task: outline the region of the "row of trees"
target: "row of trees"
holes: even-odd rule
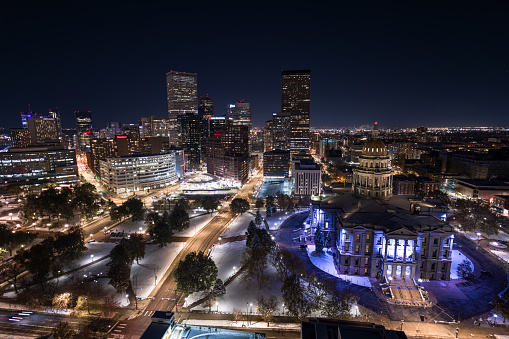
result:
[[[119,293],[123,293],[127,291],[131,292],[130,295],[134,296],[134,295],[130,279],[131,267],[134,261],[144,258],[145,254],[145,242],[141,234],[131,234],[129,238],[122,239],[110,252],[110,261],[108,264],[109,268],[108,272],[109,282],[117,291]]]
[[[171,212],[165,211],[161,215],[157,212],[149,212],[145,218],[145,224],[147,225],[147,229],[152,239],[159,247],[163,247],[172,241],[173,234],[188,228],[190,224],[189,214],[186,210],[186,206],[184,201],[178,201]]]
[[[16,293],[18,293],[18,276],[25,271],[30,272],[32,279],[32,283],[42,287],[48,279],[49,275],[57,276],[64,267],[71,267],[74,261],[80,258],[87,249],[85,245],[82,230],[76,226],[70,228],[67,233],[59,233],[54,237],[50,237],[28,249],[22,249],[6,263],[7,265],[3,273],[12,280]],[[24,235],[25,239],[34,240],[34,235]]]
[[[159,200],[153,203],[152,207],[154,211],[162,212],[171,210],[173,204],[179,204],[184,207],[185,210],[189,210],[192,208],[201,208],[205,209],[209,213],[217,209],[220,205],[219,199],[214,196],[206,196],[202,197],[197,197],[191,202],[184,198],[177,200],[172,200],[165,198]]]
[[[509,220],[506,218],[499,215],[492,211],[489,204],[481,201],[466,199],[457,199],[451,203],[452,207],[448,217],[447,221],[453,224],[464,231],[474,231],[481,232],[487,235],[498,234],[501,228],[509,226]]]
[[[272,265],[276,270],[278,279],[282,285],[281,290],[284,304],[290,315],[303,319],[309,316],[312,312],[319,311],[325,316],[343,319],[349,319],[351,304],[356,302],[357,296],[350,289],[337,290],[335,281],[321,280],[314,276],[307,276],[304,264],[299,257],[285,249],[278,249],[269,233],[264,229],[258,228],[256,222],[251,221],[246,232],[246,248],[242,256],[243,278],[246,283],[256,282],[259,290],[270,284],[271,277],[267,272],[267,266]],[[258,295],[258,310],[266,322],[269,323],[276,308],[277,300],[275,296]],[[330,246],[330,237],[324,234],[319,228],[314,238],[317,245],[317,251],[323,251],[323,246]]]
[[[110,216],[113,221],[123,221],[124,219],[128,219],[134,222],[136,221],[140,221],[144,219],[145,211],[143,203],[139,198],[134,197],[130,197],[130,198],[123,202],[120,206],[116,206],[115,204],[111,204],[110,212]]]
[[[80,211],[82,217],[86,219],[90,218],[96,215],[102,207],[107,207],[108,203],[97,194],[95,186],[89,183],[85,183],[75,185],[71,187],[65,187],[59,190],[52,186],[42,192],[38,195],[31,194],[26,197],[22,210],[23,214],[26,219],[36,219],[40,217],[47,218],[51,220],[56,219],[71,220],[74,216],[74,212],[76,209]]]

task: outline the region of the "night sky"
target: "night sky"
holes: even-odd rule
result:
[[[280,107],[280,75],[282,69],[312,69],[311,125],[317,127],[358,126],[378,121],[381,127],[448,126],[509,126],[509,6],[507,1],[452,2],[448,5],[409,1],[390,5],[383,1],[363,1],[331,2],[327,5],[317,5],[318,1],[257,1],[252,3],[215,1],[166,1],[164,5],[107,1],[57,5],[52,2],[1,1],[0,6],[0,110],[2,127],[21,127],[19,112],[27,109],[30,103],[34,112],[45,113],[52,107],[59,106],[64,127],[74,127],[73,112],[77,110],[92,110],[95,129],[105,127],[107,121],[134,123],[144,116],[167,116],[165,73],[172,70],[198,73],[198,90],[200,95],[208,94],[216,101],[216,115],[225,114],[228,104],[242,98],[252,103],[253,125],[262,126]]]

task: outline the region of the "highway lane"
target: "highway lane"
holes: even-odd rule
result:
[[[9,334],[13,334],[25,336],[37,337],[51,333],[53,328],[61,321],[66,321],[75,329],[79,329],[80,325],[89,321],[87,318],[72,318],[65,315],[53,314],[48,314],[33,312],[13,310],[0,310],[0,333]]]
[[[175,298],[176,283],[172,274],[181,260],[183,260],[188,253],[196,251],[207,251],[212,245],[218,241],[218,237],[225,231],[236,216],[228,207],[223,207],[223,209],[204,227],[193,237],[189,240],[170,266],[160,283],[150,296],[155,299],[149,301],[147,306],[138,312],[140,315],[136,318],[127,322],[127,326],[123,329],[122,334],[126,335],[126,338],[139,338],[151,322],[150,317],[153,311],[162,310],[175,310],[175,302],[168,300],[162,300],[162,298]],[[252,192],[257,183],[261,178],[261,173],[258,173],[240,190],[237,196],[245,196]],[[182,301],[185,296],[177,293],[177,300]],[[178,311],[175,319],[179,318]]]

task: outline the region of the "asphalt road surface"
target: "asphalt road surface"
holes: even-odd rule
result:
[[[12,335],[18,335],[26,337],[37,337],[50,334],[55,326],[59,324],[62,321],[67,321],[73,328],[78,329],[82,323],[88,322],[90,320],[83,318],[72,318],[67,316],[55,314],[46,314],[34,313],[26,311],[16,311],[0,310],[0,333]]]

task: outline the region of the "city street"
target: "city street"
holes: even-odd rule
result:
[[[122,334],[126,334],[126,338],[138,338],[148,326],[150,322],[150,317],[154,311],[163,310],[175,310],[175,302],[168,300],[162,300],[162,298],[177,298],[181,306],[184,300],[182,295],[176,292],[176,284],[173,276],[173,272],[181,261],[188,253],[196,251],[207,251],[213,243],[217,242],[219,236],[226,230],[230,223],[235,218],[235,214],[231,213],[228,207],[223,207],[215,217],[193,237],[187,242],[163,276],[162,280],[150,295],[155,299],[145,301],[145,304],[140,303],[138,311],[134,313],[131,320],[127,322],[128,325],[122,330]],[[261,180],[261,173],[259,173],[240,190],[239,195],[251,193],[258,180]]]

